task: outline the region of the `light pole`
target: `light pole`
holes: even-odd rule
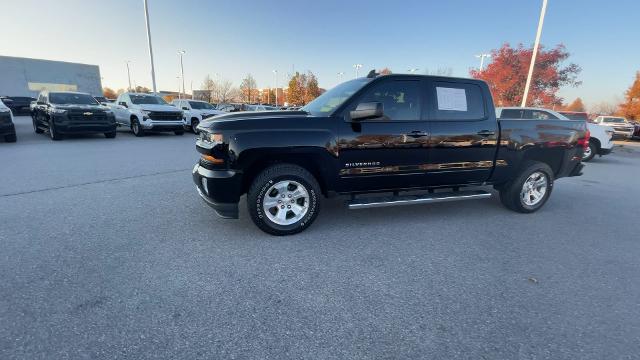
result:
[[[408,69],[408,72],[413,74],[414,73],[418,71],[420,69],[418,68],[410,68],[412,69]]]
[[[155,93],[157,92],[155,74],[154,62],[151,37],[149,17],[148,4],[147,0],[143,0],[144,4],[146,26],[148,42],[149,53],[151,66],[151,70],[152,82],[153,92]]]
[[[278,104],[278,92],[277,75],[278,71],[276,70],[271,71],[274,73],[274,84],[275,90],[274,88],[275,96],[275,105],[277,108]]]
[[[342,81],[342,77],[343,79],[344,72],[338,72],[337,75],[338,83],[339,85]]]
[[[176,76],[177,81],[178,85],[178,99],[181,99],[180,85],[180,81],[181,77],[180,76]]]
[[[184,74],[183,59],[183,55],[187,52],[184,50],[180,50],[179,49],[178,54],[180,58],[181,73],[182,81],[182,98],[185,98],[185,91],[186,93],[185,84]]]
[[[484,59],[487,58],[492,57],[490,56],[492,55],[483,53],[481,54],[475,55],[475,57],[480,59],[480,62],[479,71],[482,71],[483,69]]]
[[[130,61],[126,61],[127,72],[128,76],[128,91],[131,92],[131,80],[130,69],[129,65]]]
[[[358,73],[360,68],[364,67],[363,66],[362,64],[354,64],[353,66],[355,69],[355,78],[358,78]]]
[[[521,104],[521,107],[525,107],[526,105],[529,89],[534,68],[541,35],[545,14],[546,12],[547,0],[543,0],[543,2],[539,20],[533,51],[527,78],[523,96]]]

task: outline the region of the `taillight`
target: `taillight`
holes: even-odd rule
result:
[[[585,137],[578,140],[577,144],[583,147],[583,149],[587,149],[589,146],[590,132],[588,129],[585,134]]]

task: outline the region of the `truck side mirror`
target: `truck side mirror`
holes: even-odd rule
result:
[[[119,102],[118,104],[126,108],[128,107],[126,102]]]
[[[190,110],[186,107],[182,107],[183,110]]]
[[[357,105],[356,109],[350,112],[351,120],[361,120],[373,118],[379,118],[383,117],[383,107],[382,103],[378,102],[364,102],[366,103],[361,103]]]

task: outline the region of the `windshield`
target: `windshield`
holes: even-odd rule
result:
[[[604,118],[604,122],[609,123],[625,123],[625,119],[623,118]]]
[[[158,96],[150,95],[136,95],[130,94],[132,95],[129,95],[132,103],[140,105],[141,104],[167,105],[165,104],[168,104],[163,99]]]
[[[50,103],[64,105],[68,104],[85,105],[98,105],[98,103],[92,96],[87,94],[65,93],[49,93],[49,99]]]
[[[188,103],[190,104],[192,109],[204,110],[207,109],[216,109],[210,104],[205,102],[201,102],[191,101]]]
[[[332,112],[345,101],[369,82],[372,79],[364,78],[360,78],[342,83],[329,90],[302,108],[301,110],[305,111],[315,116],[326,116]]]

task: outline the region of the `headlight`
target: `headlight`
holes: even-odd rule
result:
[[[201,130],[200,135],[201,139],[207,142],[218,144],[223,142],[223,135],[218,133],[209,133],[202,131]]]

